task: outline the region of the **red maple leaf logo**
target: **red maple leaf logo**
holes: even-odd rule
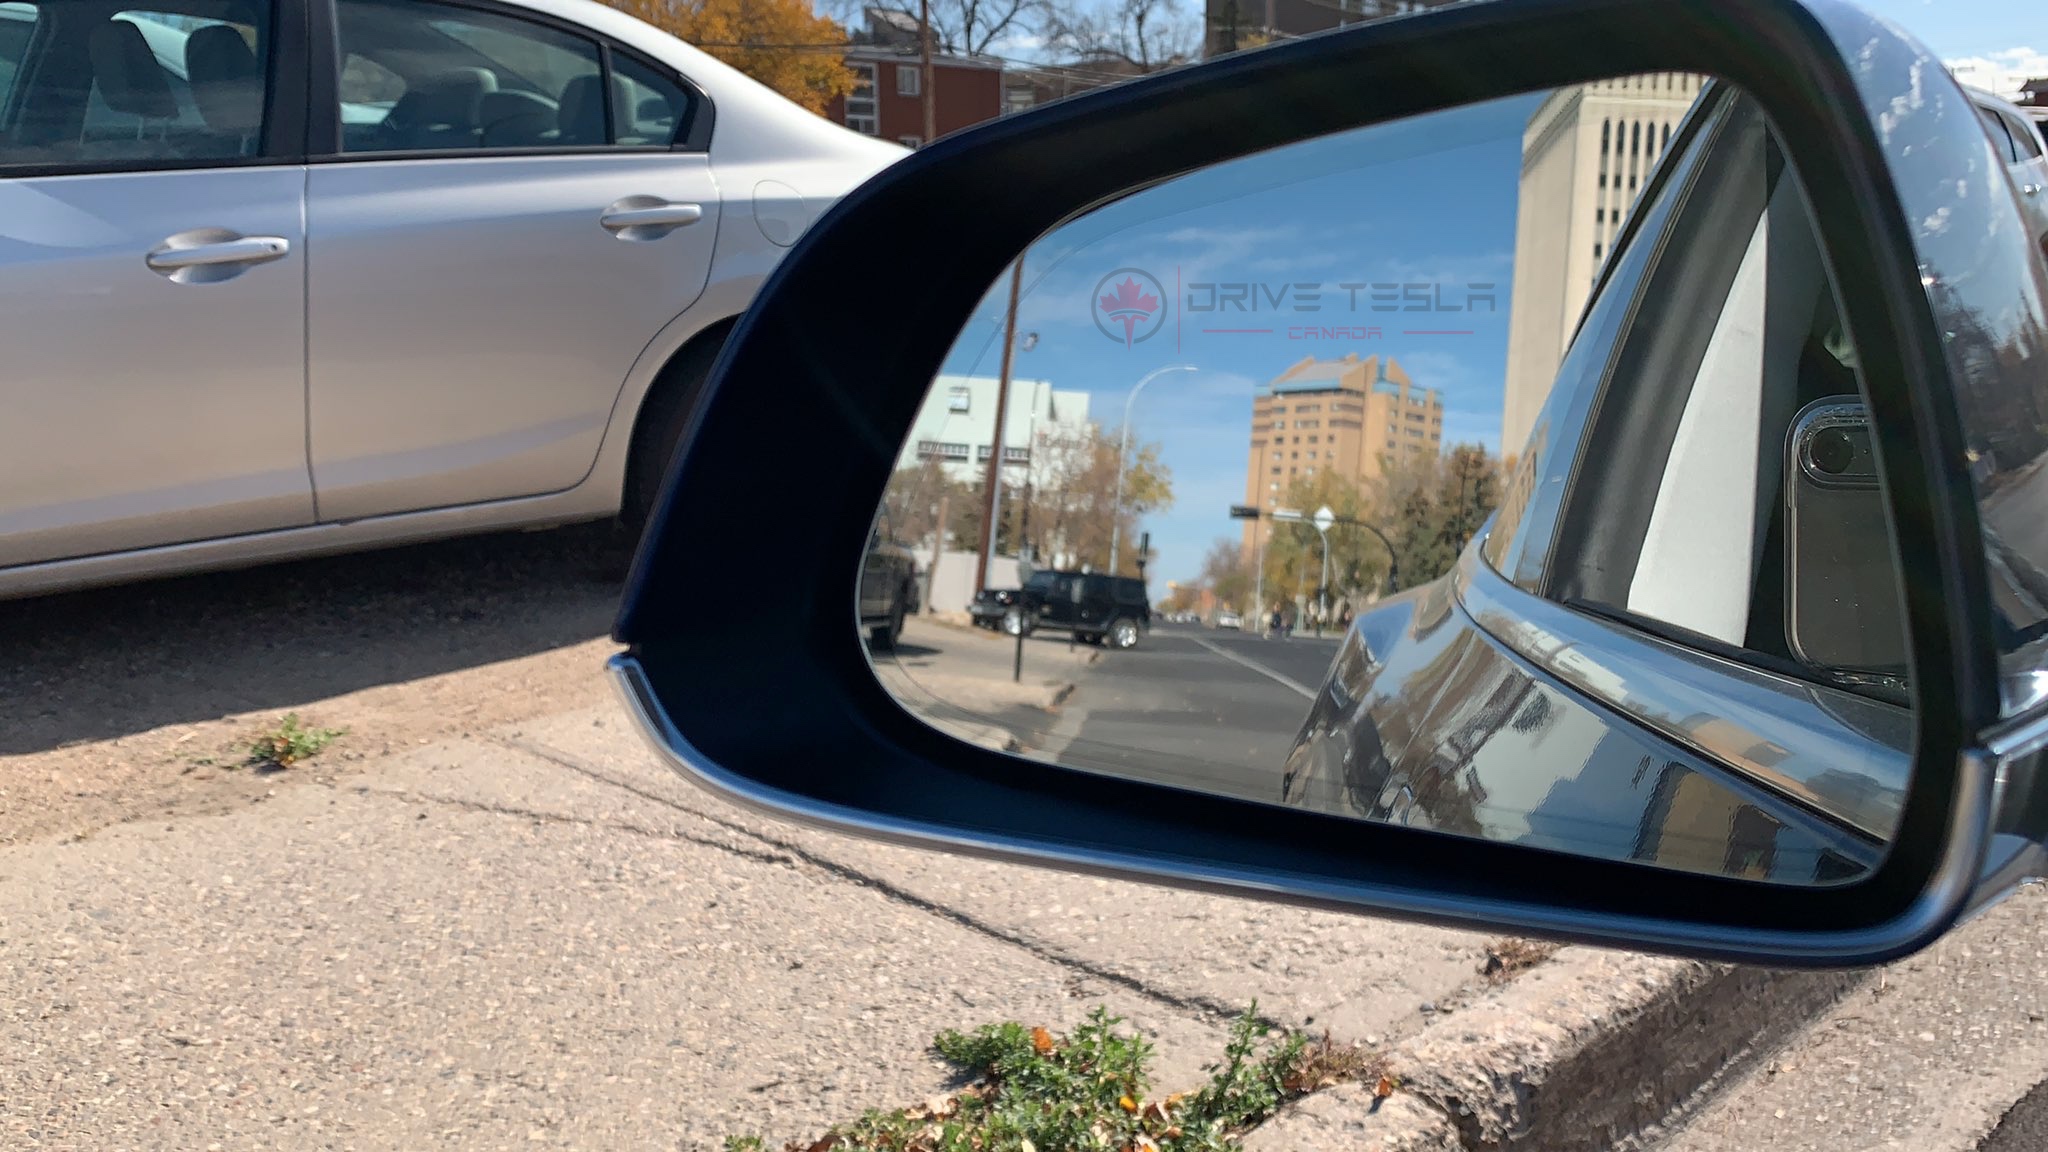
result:
[[[1131,346],[1134,327],[1140,321],[1149,318],[1161,305],[1158,297],[1144,291],[1134,278],[1127,276],[1121,284],[1117,285],[1113,294],[1100,296],[1098,304],[1109,318],[1122,324],[1126,337],[1127,347]]]

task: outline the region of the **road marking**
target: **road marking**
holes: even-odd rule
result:
[[[1312,700],[1317,696],[1316,692],[1291,678],[1265,667],[1250,659],[1234,653],[1200,636],[1189,636],[1195,643],[1216,654],[1261,674]]]

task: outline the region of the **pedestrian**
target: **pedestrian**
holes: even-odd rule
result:
[[[1269,618],[1269,625],[1268,638],[1281,638],[1284,619],[1280,605],[1276,602],[1273,606]]]

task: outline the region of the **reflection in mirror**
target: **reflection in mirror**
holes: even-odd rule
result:
[[[956,736],[1018,756],[1238,798],[1615,860],[1787,884],[1850,882],[1879,864],[1903,803],[1914,738],[1897,568],[1856,366],[1803,195],[1760,110],[1729,86],[1661,73],[1506,99],[1300,143],[1137,190],[1042,235],[990,289],[959,336],[899,454],[859,588],[876,673],[906,709]]]

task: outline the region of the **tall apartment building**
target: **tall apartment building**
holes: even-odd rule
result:
[[[1501,448],[1506,456],[1522,453],[1599,270],[1621,226],[1681,119],[1700,93],[1701,77],[1663,72],[1556,90],[1532,114],[1523,137]]]
[[[1353,354],[1334,360],[1303,359],[1275,378],[1253,404],[1245,503],[1269,512],[1279,506],[1292,480],[1330,470],[1362,486],[1384,474],[1383,462],[1439,453],[1441,447],[1443,403],[1436,391],[1418,389],[1394,359]],[[1259,520],[1245,525],[1245,548],[1254,547]]]

